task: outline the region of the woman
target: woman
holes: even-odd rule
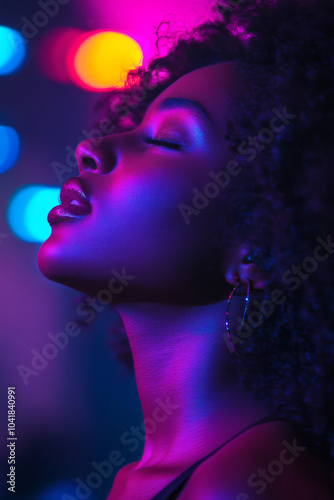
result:
[[[49,212],[52,234],[42,246],[38,258],[40,270],[48,278],[103,300],[106,294],[122,318],[129,341],[146,428],[145,445],[141,459],[120,469],[107,500],[152,499],[210,500],[293,499],[327,500],[332,498],[330,475],[333,457],[333,320],[331,314],[333,295],[332,192],[333,188],[330,107],[332,10],[330,3],[268,2],[217,3],[212,19],[175,39],[173,33],[158,34],[158,54],[148,65],[131,72],[123,90],[115,89],[103,101],[101,124],[109,126],[109,135],[80,143],[77,150],[79,176],[66,182],[61,193],[62,205]],[[175,42],[164,56],[160,53],[160,41]]]

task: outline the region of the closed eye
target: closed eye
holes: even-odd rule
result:
[[[183,149],[183,145],[163,140],[154,138],[152,137],[147,134],[143,134],[142,137],[143,141],[148,144],[151,144],[163,147],[180,151]]]

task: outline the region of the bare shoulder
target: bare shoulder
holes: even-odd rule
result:
[[[322,465],[315,458],[309,450],[301,443],[288,425],[283,422],[271,422],[253,428],[221,449],[197,468],[179,498],[185,500],[252,500],[260,495],[262,500],[294,500],[299,497],[305,500],[332,500],[330,487]]]

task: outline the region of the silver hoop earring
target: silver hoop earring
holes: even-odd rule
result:
[[[229,306],[233,295],[237,289],[241,284],[242,283],[237,280],[238,281],[234,288],[233,289],[228,299],[226,310],[226,326],[227,336],[230,344],[233,350],[236,354],[238,354],[235,348],[230,336],[229,319]],[[246,315],[248,309],[249,299],[249,290],[250,292],[249,280],[247,280],[247,291],[245,301],[245,305],[244,312],[242,320],[241,327],[243,326]]]

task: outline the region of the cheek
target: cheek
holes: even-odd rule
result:
[[[189,161],[180,165],[176,163],[148,169],[141,169],[140,174],[134,173],[115,176],[107,189],[103,190],[103,197],[98,200],[98,210],[101,210],[100,217],[109,228],[110,234],[121,235],[128,241],[135,242],[140,245],[159,247],[162,252],[168,249],[168,245],[177,245],[181,254],[185,245],[189,253],[189,246],[198,247],[203,239],[209,236],[211,227],[215,226],[215,220],[220,216],[223,193],[219,193],[215,199],[210,199],[203,210],[195,210],[188,225],[183,214],[183,204],[194,208],[193,200],[196,192],[201,191],[208,179],[212,181],[202,161]]]
[[[187,185],[179,175],[176,179],[172,174],[165,173],[155,171],[139,177],[124,177],[116,181],[113,185],[110,196],[106,202],[113,220],[119,220],[124,221],[129,225],[137,227],[139,226],[146,227],[147,232],[152,231],[157,232],[164,224],[182,227],[182,219],[179,214],[178,207],[179,203],[184,199],[188,190]]]

